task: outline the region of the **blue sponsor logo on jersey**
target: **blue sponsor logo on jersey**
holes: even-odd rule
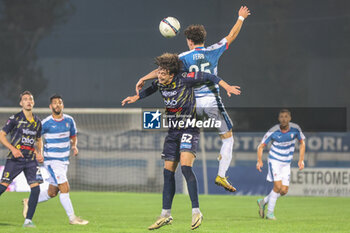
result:
[[[158,109],[157,111],[144,111],[143,114],[143,128],[146,129],[160,129],[161,127],[161,114]]]

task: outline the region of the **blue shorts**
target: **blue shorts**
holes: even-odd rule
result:
[[[1,180],[1,182],[10,184],[19,174],[23,171],[29,185],[35,183],[43,183],[43,179],[37,162],[38,161],[27,158],[25,159],[15,160],[11,159],[7,159]]]
[[[165,139],[164,144],[162,155],[162,159],[170,161],[180,161],[180,153],[183,152],[190,152],[195,155],[198,147],[199,139],[199,129],[197,128],[189,128],[187,129],[169,129],[168,134]]]

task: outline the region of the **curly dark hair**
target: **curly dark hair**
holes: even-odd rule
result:
[[[203,25],[190,25],[185,29],[184,33],[187,39],[192,40],[195,45],[202,44],[204,43],[206,38],[206,34],[207,34],[205,29]]]
[[[168,70],[169,72],[169,74],[175,74],[175,75],[180,72],[182,66],[182,62],[179,58],[177,54],[165,53],[155,58],[155,64],[162,69]]]

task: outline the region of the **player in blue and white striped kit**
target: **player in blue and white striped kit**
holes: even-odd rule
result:
[[[268,171],[267,180],[274,183],[273,189],[267,197],[258,200],[259,211],[259,215],[264,218],[265,205],[268,204],[268,211],[265,219],[275,220],[274,209],[276,202],[279,197],[287,194],[289,185],[290,175],[290,165],[293,158],[296,138],[300,143],[299,161],[298,164],[300,170],[304,169],[305,137],[300,128],[297,124],[290,122],[291,118],[291,114],[289,110],[285,109],[282,109],[279,114],[279,121],[280,123],[271,128],[264,136],[258,148],[257,155],[258,156],[256,168],[261,172],[261,167],[263,166],[262,157],[264,147],[271,141],[272,143],[269,151],[268,160]]]
[[[48,190],[41,190],[38,202],[44,202],[56,196],[60,191],[60,196],[59,196],[61,203],[65,210],[69,219],[70,224],[86,225],[89,222],[76,216],[69,196],[69,185],[67,177],[67,172],[68,168],[70,151],[72,150],[75,157],[78,153],[77,142],[77,129],[73,117],[63,113],[64,104],[61,95],[53,95],[50,99],[50,108],[53,114],[45,118],[42,122],[42,135],[45,141],[44,148],[44,165],[50,175],[48,180],[49,184]]]
[[[228,35],[219,42],[206,48],[204,46],[206,36],[206,32],[203,25],[191,25],[185,30],[185,34],[188,46],[190,50],[179,55],[184,65],[184,70],[190,72],[205,72],[217,75],[217,70],[218,62],[223,52],[227,50],[229,46],[236,38],[243,24],[244,19],[250,15],[250,11],[246,6],[242,6],[238,13],[239,17]],[[218,174],[214,182],[231,192],[237,191],[228,181],[226,177],[226,173],[230,165],[232,158],[233,144],[234,142],[232,130],[232,123],[225,109],[220,97],[218,84],[208,83],[198,86],[194,89],[197,107],[197,115],[215,119],[222,122],[221,126],[218,130],[222,141],[222,145],[219,158],[220,162],[219,165]],[[157,76],[155,71],[153,71],[140,79],[136,86],[136,93],[140,90],[144,84],[144,81],[158,77]]]

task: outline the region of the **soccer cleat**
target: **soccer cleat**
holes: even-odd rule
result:
[[[74,219],[69,221],[70,224],[75,225],[86,225],[90,222],[89,221],[81,219],[81,218],[76,216]]]
[[[229,177],[223,177],[225,178],[218,176],[217,176],[215,180],[215,183],[216,185],[224,187],[227,191],[234,192],[236,191],[236,188],[231,185],[227,179]]]
[[[27,223],[25,223],[22,225],[24,229],[25,228],[35,228],[36,227],[32,221],[31,221]]]
[[[192,215],[192,220],[191,229],[193,230],[197,228],[201,225],[203,218],[203,217],[202,213],[197,213]]]
[[[161,227],[166,225],[170,225],[172,223],[173,219],[173,217],[172,216],[168,216],[164,217],[165,216],[159,216],[156,221],[156,222],[147,228],[150,230],[152,230],[157,229]]]
[[[28,210],[28,201],[29,199],[28,198],[24,198],[22,201],[23,206],[23,210],[22,213],[24,218],[26,218]]]
[[[277,220],[275,216],[274,217],[274,213],[267,213],[266,215],[266,219],[269,220]]]
[[[264,214],[266,203],[265,204],[261,204],[263,203],[263,199],[259,199],[258,198],[257,203],[259,207],[259,214],[261,218],[265,218],[264,217],[265,214]]]

